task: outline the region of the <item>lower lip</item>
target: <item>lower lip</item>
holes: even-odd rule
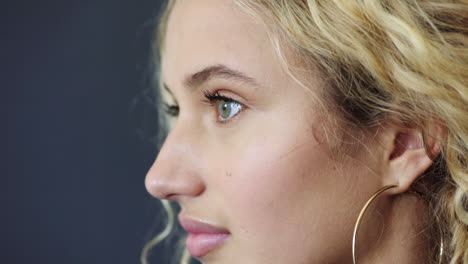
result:
[[[222,233],[198,233],[200,234],[189,233],[186,242],[187,248],[190,254],[194,257],[201,257],[205,255],[212,250],[219,246],[228,238],[230,234]]]

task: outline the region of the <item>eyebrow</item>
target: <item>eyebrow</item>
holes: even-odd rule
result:
[[[249,85],[257,87],[260,86],[254,79],[239,71],[230,68],[226,66],[221,64],[216,64],[218,65],[209,66],[197,72],[186,77],[184,81],[184,85],[189,88],[194,89],[209,81],[209,80],[217,78],[242,82]],[[164,88],[172,94],[167,84],[164,82]]]

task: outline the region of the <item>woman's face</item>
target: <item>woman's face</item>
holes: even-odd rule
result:
[[[281,65],[265,27],[243,12],[229,0],[182,0],[177,2],[170,16],[165,43],[162,78],[169,91],[162,91],[166,102],[180,106],[180,111],[156,160],[146,177],[146,187],[151,194],[159,198],[178,201],[182,209],[180,217],[190,223],[199,221],[230,232],[225,236],[208,235],[196,238],[193,234],[189,251],[204,263],[226,264],[231,263],[346,263],[350,261],[352,228],[358,211],[370,194],[379,187],[378,179],[361,162],[375,170],[379,166],[364,154],[355,156],[353,162],[332,158],[328,141],[318,139],[327,137],[322,132],[327,116],[319,113],[308,92],[289,77]],[[323,84],[313,72],[303,79],[314,94]]]

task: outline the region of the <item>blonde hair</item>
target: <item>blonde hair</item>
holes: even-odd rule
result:
[[[272,40],[280,58],[285,58],[283,45],[294,52],[308,64],[318,67],[329,89],[319,94],[325,105],[336,112],[336,124],[353,127],[355,132],[364,132],[376,127],[386,119],[421,129],[426,145],[428,140],[437,140],[443,147],[441,152],[436,158],[428,150],[428,155],[434,158],[434,165],[413,184],[412,188],[422,196],[429,206],[433,221],[427,235],[431,242],[431,260],[435,263],[468,264],[468,117],[468,2],[464,0],[443,1],[439,0],[293,0],[234,0],[244,10],[270,27]],[[435,138],[434,124],[446,128],[445,138]],[[283,65],[294,79],[291,63],[286,59],[282,59]],[[440,241],[444,242],[444,254],[440,260],[438,251]],[[170,1],[164,20],[166,21],[174,1]],[[159,31],[163,38],[165,32],[165,21]]]

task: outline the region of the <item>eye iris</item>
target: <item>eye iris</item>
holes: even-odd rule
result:
[[[219,105],[219,110],[220,116],[224,119],[226,119],[230,117],[231,111],[231,102],[221,101]]]

